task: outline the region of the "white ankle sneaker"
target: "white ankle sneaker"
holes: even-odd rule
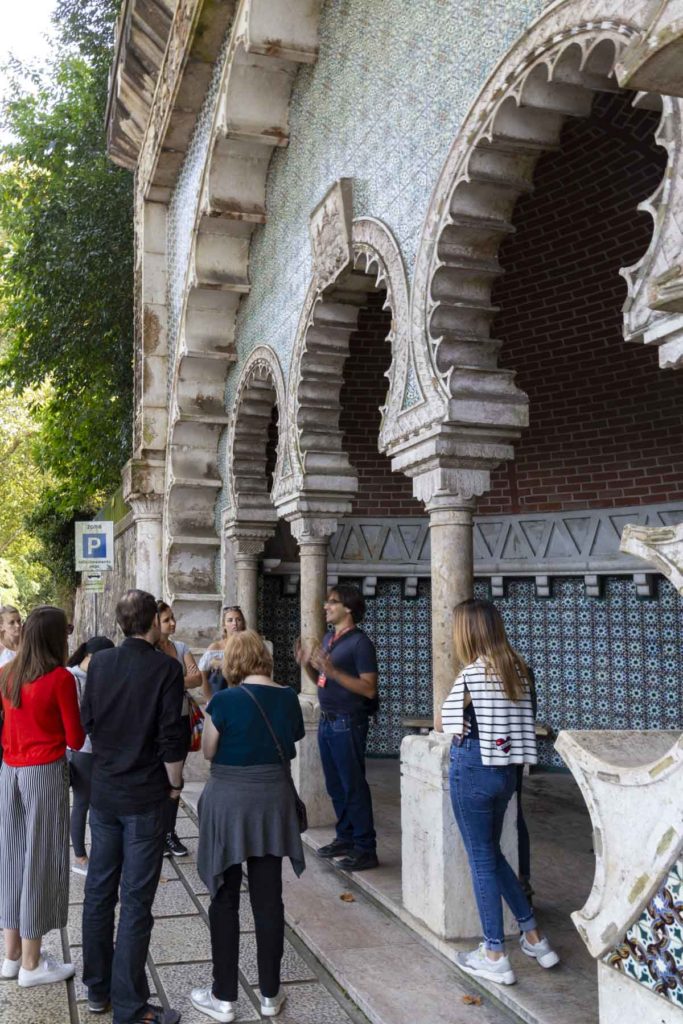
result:
[[[227,1024],[235,1020],[235,1011],[231,1002],[217,999],[213,994],[210,988],[203,989],[197,988],[192,990],[190,996],[192,1004],[196,1009],[222,1024]]]
[[[486,954],[484,943],[481,943],[477,949],[467,953],[458,953],[456,959],[458,966],[467,973],[476,977],[480,977],[493,982],[506,985],[512,985],[517,981],[508,957],[504,955],[496,960],[490,959]]]
[[[520,946],[522,950],[528,957],[536,959],[540,966],[547,969],[559,964],[559,955],[554,951],[545,937],[535,944],[528,941],[523,932],[520,937]]]
[[[261,1012],[262,1016],[267,1017],[273,1017],[278,1015],[281,1011],[286,1000],[286,994],[281,987],[275,997],[265,997],[259,993]]]
[[[8,958],[5,958],[2,964],[2,968],[0,970],[0,976],[4,979],[17,979],[21,965],[21,955],[16,961]]]
[[[57,962],[52,956],[42,953],[38,966],[31,971],[21,967],[18,972],[18,986],[23,987],[30,987],[64,981],[72,977],[75,972],[74,964],[65,964]]]

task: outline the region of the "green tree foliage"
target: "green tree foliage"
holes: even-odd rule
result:
[[[120,467],[129,455],[132,411],[133,287],[133,220],[132,177],[107,160],[104,123],[117,1],[113,0],[60,0],[54,17],[54,55],[46,67],[30,70],[15,65],[9,70],[13,92],[3,111],[4,126],[12,138],[0,151],[0,384],[19,393],[49,384],[45,398],[32,409],[40,430],[34,448],[39,473],[47,479],[31,517],[32,527],[39,531],[54,570],[62,574],[65,566],[54,561],[55,546],[80,510],[96,508],[120,481]]]

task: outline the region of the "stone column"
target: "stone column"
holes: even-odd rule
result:
[[[258,561],[267,540],[273,535],[275,518],[273,513],[273,521],[253,521],[226,520],[224,527],[227,536],[232,543],[237,601],[243,611],[248,627],[259,631],[257,596],[258,596]]]
[[[237,542],[234,558],[236,580],[237,602],[243,612],[248,628],[259,630],[257,604],[258,582],[258,560],[261,547],[258,553],[244,550],[244,543]]]
[[[157,598],[163,598],[163,518],[164,462],[160,460],[130,460],[124,467],[122,474],[124,500],[130,507],[134,518],[136,554],[135,565],[135,587],[153,594]]]
[[[300,635],[304,641],[322,640],[325,630],[323,604],[326,594],[328,540],[337,530],[337,519],[298,517],[290,520],[292,533],[299,545],[300,559]],[[313,827],[333,825],[336,818],[325,786],[317,739],[317,733],[320,714],[316,685],[302,667],[300,701],[307,735],[298,746],[297,757],[292,765],[295,782],[308,811],[309,824]]]
[[[458,670],[453,649],[452,626],[452,612],[457,603],[473,596],[473,515],[476,504],[475,500],[457,495],[437,495],[425,504],[429,514],[431,557],[431,588],[433,707],[436,716],[450,690]]]
[[[442,938],[450,940],[481,937],[481,926],[473,892],[467,855],[454,819],[449,792],[449,758],[451,737],[433,731],[429,736],[409,736],[404,739],[401,748],[402,895],[405,908]],[[424,496],[430,522],[431,556],[432,669],[434,714],[438,713],[458,672],[452,641],[452,616],[454,605],[473,595],[473,516],[476,499],[440,489]],[[508,807],[502,837],[502,848],[513,869],[517,868],[516,796]],[[504,904],[505,931],[511,934],[515,931],[515,921]]]

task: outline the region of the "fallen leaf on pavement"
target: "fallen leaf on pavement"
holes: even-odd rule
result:
[[[482,1000],[480,996],[467,994],[462,997],[462,1003],[469,1005],[474,1005],[478,1006],[482,1004]]]
[[[349,892],[345,892],[339,895],[340,900],[350,903],[351,902],[355,902],[355,898],[353,894]]]

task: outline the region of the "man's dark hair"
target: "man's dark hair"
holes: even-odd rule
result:
[[[136,589],[130,589],[122,596],[116,607],[116,620],[123,633],[127,637],[146,634],[151,628],[158,613],[156,599],[149,593]]]
[[[339,584],[329,589],[329,594],[336,594],[343,606],[349,610],[355,624],[361,621],[365,614],[366,606],[365,601],[359,589],[355,586],[351,584]]]

